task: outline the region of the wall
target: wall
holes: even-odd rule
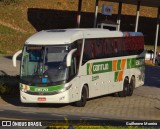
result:
[[[28,17],[28,20],[37,31],[48,29],[52,29],[75,28],[76,26],[77,11],[70,11],[60,10],[48,9],[30,8],[29,8],[27,13]],[[156,18],[152,18],[144,17],[141,16],[139,20],[139,26],[138,31],[140,31],[144,34],[145,38],[145,44],[154,44],[156,28]],[[121,25],[121,30],[124,31],[134,31],[134,29],[136,17],[132,15],[122,15],[121,20],[122,18]],[[80,27],[83,28],[88,28],[93,27],[94,15],[94,13],[88,12],[82,12],[81,20],[81,24]],[[107,16],[107,19],[114,21],[116,21],[117,17],[115,14],[111,16]],[[98,22],[103,21],[106,17],[102,15],[99,12],[98,17]],[[159,39],[158,43],[160,46],[160,38]],[[160,36],[160,34],[159,32],[159,38]]]

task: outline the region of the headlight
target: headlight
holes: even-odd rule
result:
[[[24,92],[28,91],[29,89],[30,91],[30,87],[28,85],[22,84],[21,86],[21,90]]]
[[[73,85],[72,84],[68,85],[66,84],[63,89],[56,91],[59,93],[63,92],[69,89],[71,89],[69,88]]]

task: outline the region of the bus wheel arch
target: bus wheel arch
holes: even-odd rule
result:
[[[89,95],[88,92],[89,94],[88,85],[84,84],[81,91],[81,96],[79,101],[75,102],[75,106],[80,107],[84,107],[87,101],[88,95]]]
[[[124,79],[123,84],[123,90],[119,92],[118,93],[119,97],[126,97],[128,95],[129,83],[129,77],[127,75]]]
[[[84,86],[85,87],[87,91],[87,98],[89,98],[89,87],[87,83],[85,83],[82,88],[82,90]]]
[[[130,80],[128,92],[128,96],[132,96],[133,92],[135,88],[135,82],[136,84],[135,76],[133,74]]]

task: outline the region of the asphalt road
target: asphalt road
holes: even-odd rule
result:
[[[3,120],[9,119],[10,120],[34,120],[32,121],[41,120],[67,120],[65,119],[72,120],[83,120],[81,119],[86,120],[109,120],[109,119],[97,117],[82,116],[78,115],[61,114],[55,113],[49,113],[48,111],[48,113],[27,111],[11,110],[1,109],[0,112],[0,119]]]
[[[0,75],[6,74],[9,75],[19,75],[20,63],[20,58],[18,58],[17,63],[17,67],[13,67],[12,56],[4,56],[0,55]]]
[[[3,120],[66,120],[64,119],[73,120],[99,120],[103,119],[108,120],[160,120],[160,67],[156,67],[146,66],[146,70],[145,85],[135,89],[133,96],[123,98],[115,97],[108,95],[89,100],[85,107],[81,108],[72,106],[71,104],[50,104],[39,107],[37,104],[22,104],[18,98],[3,98],[5,97],[0,98],[0,119]],[[18,68],[13,68],[11,60],[11,56],[0,56],[0,68],[1,74],[5,73],[11,75],[15,75],[19,74],[19,60],[18,63]]]

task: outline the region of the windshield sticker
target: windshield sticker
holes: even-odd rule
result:
[[[47,78],[43,77],[42,79],[42,83],[47,83]]]

